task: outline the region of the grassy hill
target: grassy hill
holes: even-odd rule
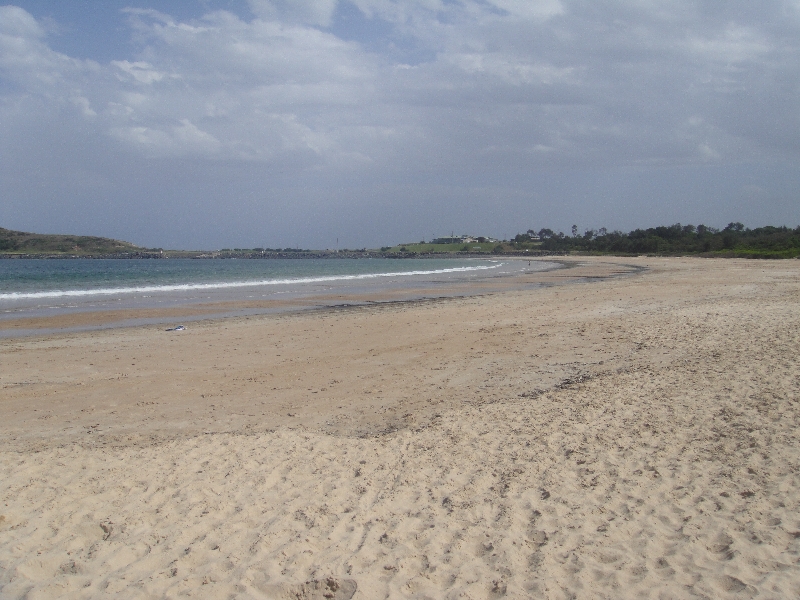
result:
[[[465,252],[476,253],[480,252],[489,253],[495,247],[496,243],[469,243],[467,244],[463,243],[449,244],[412,243],[380,248],[383,252],[392,254],[397,253],[446,253]]]
[[[136,252],[144,250],[130,243],[101,237],[88,236],[38,234],[16,231],[0,228],[0,253],[9,254],[76,255],[80,256],[101,255]]]
[[[417,243],[402,244],[390,247],[382,247],[380,251],[386,254],[434,254],[438,253],[455,254],[461,253],[478,254],[518,254],[526,252],[534,252],[543,250],[539,241],[531,241],[529,238],[525,240],[495,241],[445,244]]]

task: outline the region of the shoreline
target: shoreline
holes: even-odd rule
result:
[[[424,252],[394,253],[366,250],[344,250],[340,251],[322,250],[251,252],[193,251],[171,250],[165,254],[154,251],[145,251],[132,253],[84,255],[74,254],[50,254],[0,253],[0,260],[72,260],[76,259],[97,260],[156,260],[179,259],[219,260],[240,259],[349,259],[380,258],[406,260],[438,258],[443,259],[490,258],[560,257],[569,255],[564,251],[553,251],[541,250],[530,252],[497,253],[485,252]]]
[[[72,399],[56,413],[66,417],[67,412],[76,410],[73,401],[82,406],[86,403],[74,396],[88,391],[84,386],[96,381],[116,381],[125,389],[130,383],[137,387],[141,378],[153,377],[155,381],[146,386],[166,401],[165,391],[174,387],[197,389],[188,372],[181,374],[168,365],[175,357],[168,347],[152,347],[153,343],[177,344],[181,352],[191,355],[205,343],[192,340],[197,335],[210,340],[229,329],[249,338],[251,349],[258,338],[285,340],[277,344],[287,344],[284,327],[303,329],[305,321],[318,324],[328,321],[341,321],[339,335],[346,335],[347,324],[364,319],[377,323],[407,312],[458,311],[463,304],[491,305],[495,299],[559,289],[567,290],[586,285],[592,286],[618,278],[630,278],[645,272],[647,267],[622,263],[574,261],[553,269],[512,276],[493,277],[479,282],[461,282],[456,286],[437,286],[434,294],[422,295],[423,290],[404,289],[394,292],[382,290],[374,294],[339,295],[327,298],[328,304],[318,295],[301,302],[294,298],[274,312],[265,312],[265,302],[234,302],[225,307],[196,307],[195,320],[186,317],[186,307],[176,307],[174,315],[188,325],[186,331],[170,332],[163,329],[170,314],[160,309],[151,324],[130,323],[142,312],[126,311],[81,313],[53,318],[42,317],[34,320],[41,328],[22,331],[23,335],[0,337],[0,352],[11,359],[10,350],[21,347],[55,344],[65,349],[81,348],[84,356],[94,355],[93,346],[117,348],[116,340],[131,348],[144,344],[152,355],[151,367],[144,373],[135,375],[126,369],[116,370],[114,361],[104,361],[104,365],[76,363],[71,351],[54,362],[60,363],[60,374],[51,376],[74,381],[79,387],[60,388]],[[16,432],[26,431],[21,440],[33,439],[44,434],[30,415],[16,427]],[[52,429],[48,435],[63,441],[80,438],[85,429],[75,427],[75,421],[70,418],[70,425],[57,434]],[[143,422],[137,418],[121,426],[122,437],[130,435],[138,439]],[[320,414],[308,421],[274,414],[283,422],[317,426],[326,421]],[[116,403],[106,397],[102,384],[98,390],[106,416],[111,418]],[[255,349],[238,368],[252,368],[262,350]],[[577,374],[573,369],[560,369],[557,384]],[[192,422],[180,428],[183,433],[200,431],[203,427]],[[87,371],[87,366],[92,367],[90,381],[82,381],[73,374]],[[95,323],[80,331],[74,322],[76,317]],[[0,441],[12,448],[15,440],[0,430]],[[330,349],[316,348],[320,361],[327,361]],[[245,406],[255,389],[235,401],[236,405]],[[136,366],[136,359],[119,358],[122,365]],[[47,331],[47,325],[63,324],[70,327]],[[101,429],[94,432],[93,441],[102,438],[106,433]],[[207,359],[214,361],[219,352],[212,349]],[[8,361],[9,373],[14,371],[14,361]],[[29,366],[27,372],[37,373],[39,368]],[[0,381],[7,387],[8,372]],[[371,431],[373,426],[368,423],[362,433]],[[259,311],[253,314],[243,313],[249,308]],[[288,359],[293,362],[301,360],[301,355]],[[101,318],[109,318],[106,323],[96,324]],[[230,426],[235,430],[239,425],[231,421]],[[159,424],[157,436],[163,435]],[[29,384],[23,380],[21,390]],[[176,386],[167,384],[171,379]]]
[[[529,289],[506,289],[473,296],[201,321],[181,333],[143,327],[0,340],[4,368],[0,373],[0,475],[6,484],[0,495],[0,595],[91,598],[112,595],[169,597],[184,594],[284,598],[456,597],[645,597],[653,594],[729,598],[748,596],[792,597],[800,587],[800,445],[796,434],[800,421],[800,267],[792,262],[685,259],[582,259],[569,269],[537,274]]]
[[[513,289],[522,289],[537,285],[536,274],[569,268],[574,264],[549,259],[535,261],[538,265],[551,263],[555,266],[535,271],[533,275],[516,273],[501,276],[491,273],[463,280],[432,282],[408,280],[398,285],[390,278],[361,283],[349,281],[326,283],[323,291],[313,290],[314,283],[305,289],[297,286],[295,291],[279,299],[253,300],[252,294],[259,286],[243,286],[237,294],[239,299],[226,298],[223,294],[231,295],[231,291],[224,289],[218,292],[220,299],[214,301],[176,300],[170,307],[132,306],[118,309],[105,307],[68,308],[61,314],[47,314],[31,316],[8,312],[0,317],[0,339],[4,339],[61,333],[67,334],[112,328],[162,325],[182,321],[195,323],[204,320],[287,313],[332,308],[339,306],[366,305],[388,302],[424,300],[434,298],[463,297]]]

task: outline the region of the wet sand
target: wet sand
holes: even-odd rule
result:
[[[195,322],[184,332],[165,332],[163,327],[138,327],[0,340],[0,475],[5,484],[0,499],[0,595],[4,597],[169,597],[185,595],[260,598],[494,597],[591,598],[688,597],[792,597],[800,594],[800,450],[796,431],[800,422],[800,261],[593,258],[571,260],[574,268],[538,274],[483,295],[403,303],[392,297],[352,298],[372,305]]]
[[[182,289],[134,292],[135,287],[115,292],[108,290],[101,294],[63,297],[7,299],[0,303],[0,339],[147,325],[162,325],[168,323],[295,312],[346,306],[470,296],[502,291],[532,289],[553,280],[553,276],[541,274],[573,265],[552,260],[527,260],[506,257],[501,259],[462,260],[432,259],[410,259],[393,262],[406,268],[398,272],[388,271],[380,276],[363,279],[332,278],[324,281],[305,281],[301,276],[295,283],[290,278],[279,284],[268,285],[260,284],[226,286],[224,281],[211,289]],[[435,271],[445,266],[463,269],[465,264],[473,268],[457,272]]]

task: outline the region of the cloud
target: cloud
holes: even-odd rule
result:
[[[365,197],[402,182],[461,190],[467,182],[487,190],[509,185],[508,197],[523,198],[533,173],[563,172],[567,170],[705,168],[748,162],[798,164],[800,132],[799,91],[793,82],[800,80],[800,21],[797,5],[771,0],[760,3],[732,2],[716,9],[686,0],[598,2],[587,0],[323,0],[316,2],[249,0],[249,16],[216,9],[190,21],[149,9],[126,9],[133,51],[103,64],[54,52],[47,30],[21,7],[0,7],[0,120],[6,132],[0,142],[0,156],[10,155],[16,146],[30,144],[30,165],[58,170],[46,148],[101,147],[104,155],[124,157],[112,166],[126,182],[130,176],[124,165],[154,158],[176,160],[203,179],[213,163],[257,170],[265,180],[251,185],[248,197],[277,182],[315,182],[313,192],[285,195],[320,211],[327,190],[363,186]],[[36,122],[50,123],[50,130],[37,130],[36,145],[24,138]],[[345,30],[344,17],[357,21],[358,27]]]
[[[23,93],[27,91],[39,94],[50,95],[62,85],[76,80],[88,65],[53,51],[47,45],[44,30],[29,13],[15,6],[0,6],[0,72],[5,80],[16,83]]]
[[[111,61],[111,64],[131,77],[137,82],[148,85],[160,81],[165,77],[165,73],[154,70],[151,64],[144,61],[131,62],[124,60],[122,61]]]
[[[503,10],[512,16],[528,19],[544,19],[563,14],[564,10],[563,6],[560,0],[489,0],[489,4]]]
[[[247,0],[253,13],[262,18],[269,20],[280,20],[285,22],[324,26],[330,25],[338,3],[337,0]]]
[[[0,36],[11,38],[15,38],[19,40],[44,38],[45,33],[44,28],[28,13],[24,9],[14,6],[0,6]]]
[[[215,137],[200,129],[187,119],[182,119],[179,124],[160,129],[141,126],[119,127],[111,129],[111,133],[114,137],[140,148],[149,155],[157,156],[172,155],[213,155],[221,150],[221,144]]]
[[[400,159],[415,167],[429,161],[419,150],[440,154],[437,163],[456,165],[483,164],[487,155],[503,156],[502,166],[516,168],[559,161],[566,164],[682,162],[734,158],[741,152],[765,152],[764,142],[748,146],[749,131],[721,118],[728,110],[744,112],[763,91],[765,69],[775,76],[796,70],[797,43],[787,57],[786,36],[779,40],[772,23],[737,22],[735,10],[725,19],[704,17],[683,2],[620,3],[601,7],[583,2],[494,0],[487,2],[353,0],[365,17],[391,23],[417,46],[434,51],[429,60],[410,67],[325,30],[334,24],[339,4],[334,0],[308,3],[251,0],[256,19],[248,21],[222,10],[186,24],[154,10],[127,9],[140,49],[137,56],[115,60],[97,70],[48,49],[44,29],[21,8],[4,7],[2,67],[29,92],[61,93],[88,118],[94,112],[114,138],[140,148],[192,146],[176,142],[175,123],[195,123],[217,143],[202,145],[205,156],[269,160],[302,148],[339,168],[349,155],[357,168],[363,155],[392,166]],[[370,136],[359,137],[365,126],[395,132],[391,151]],[[702,133],[684,125],[694,115],[706,124]],[[39,88],[29,82],[34,72]]]

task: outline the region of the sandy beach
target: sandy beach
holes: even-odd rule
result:
[[[569,268],[526,276],[483,294],[412,302],[375,296],[373,305],[192,322],[184,332],[166,332],[161,325],[0,339],[0,598],[475,598],[788,598],[800,596],[800,261],[604,257],[564,259]],[[27,329],[64,324],[25,322]]]

